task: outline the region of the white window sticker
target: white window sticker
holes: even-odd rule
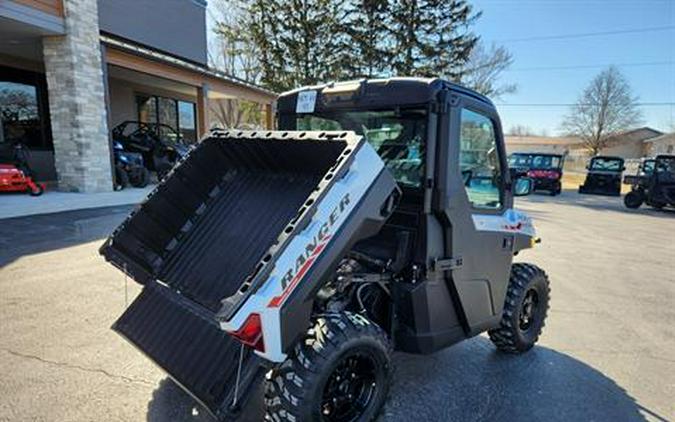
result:
[[[304,91],[299,93],[298,95],[296,107],[296,113],[310,113],[314,112],[316,100],[317,92],[312,90],[313,91]]]

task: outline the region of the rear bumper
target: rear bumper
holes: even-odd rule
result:
[[[561,185],[559,179],[541,178],[534,178],[534,190],[540,190],[555,191],[559,189]]]
[[[620,187],[604,186],[592,186],[580,185],[578,192],[582,194],[591,194],[611,196],[620,196],[621,192]]]

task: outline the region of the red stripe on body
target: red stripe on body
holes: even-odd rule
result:
[[[275,308],[280,306],[290,294],[312,265],[317,257],[324,249],[331,237],[329,235],[323,242],[316,246],[312,253],[286,288],[281,295],[275,297],[269,302],[268,307]]]

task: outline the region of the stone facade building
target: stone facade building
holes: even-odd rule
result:
[[[112,190],[114,174],[110,130],[123,121],[132,120],[169,125],[187,141],[194,142],[210,128],[209,103],[221,99],[239,99],[259,104],[263,127],[271,125],[274,93],[209,68],[207,62],[205,0],[165,0],[160,8],[154,0],[1,0],[0,5],[0,154],[17,142],[25,144],[31,152],[31,164],[38,180],[58,182],[58,188],[69,191],[96,192]]]

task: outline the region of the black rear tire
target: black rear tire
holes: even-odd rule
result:
[[[644,196],[641,192],[635,191],[631,191],[626,194],[624,198],[624,204],[627,208],[632,209],[636,209],[640,207],[644,201]]]
[[[265,416],[267,421],[323,421],[327,422],[370,421],[375,419],[386,399],[391,372],[391,344],[385,332],[375,324],[359,314],[344,313],[319,316],[304,341],[300,341],[284,363],[268,372],[265,382]]]
[[[115,170],[116,185],[116,189],[114,190],[122,190],[128,186],[129,184],[129,177],[127,173],[124,169],[120,167],[116,167]]]
[[[512,267],[507,294],[499,327],[488,331],[489,337],[499,351],[516,354],[525,352],[532,348],[537,341],[543,329],[549,305],[550,291],[549,281],[545,272],[536,266],[522,263],[514,263]]]

